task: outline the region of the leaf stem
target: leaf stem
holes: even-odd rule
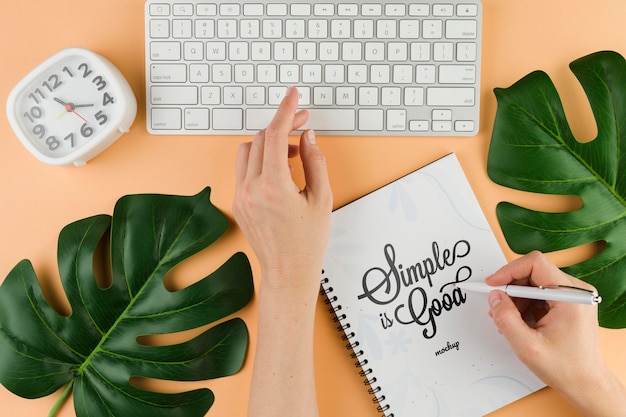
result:
[[[55,417],[59,410],[66,400],[72,390],[74,383],[74,379],[72,379],[66,386],[65,388],[56,402],[48,415],[48,417]]]

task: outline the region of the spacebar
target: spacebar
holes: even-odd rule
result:
[[[356,119],[355,110],[351,109],[307,109],[309,114],[309,120],[302,128],[302,130],[311,129],[318,131],[351,131],[356,129]],[[277,109],[265,109],[249,108],[246,112],[246,128],[249,130],[257,130],[264,129],[271,121]]]

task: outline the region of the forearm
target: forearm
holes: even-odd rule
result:
[[[318,287],[277,289],[262,285],[259,292],[259,314],[258,337],[248,413],[248,417],[274,417],[288,414],[303,417],[313,417],[318,415],[314,373],[313,335],[315,309]]]
[[[561,391],[562,394],[572,406],[578,410],[584,417],[603,417],[607,416],[616,417],[626,417],[626,389],[619,379],[606,368],[595,378],[590,378],[586,384],[568,384],[569,386]]]

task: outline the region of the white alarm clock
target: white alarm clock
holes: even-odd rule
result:
[[[83,48],[70,48],[61,51],[40,64],[15,86],[8,97],[6,110],[11,126],[22,143],[33,155],[43,162],[54,165],[83,165],[116,141],[121,135],[129,130],[136,116],[137,102],[130,86],[118,69],[108,60],[97,54]]]

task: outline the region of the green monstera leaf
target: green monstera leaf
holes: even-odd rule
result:
[[[488,173],[494,182],[516,189],[537,193],[579,196],[584,204],[579,210],[561,213],[549,213],[534,211],[504,201],[497,206],[497,215],[510,248],[519,253],[526,253],[535,249],[547,252],[571,248],[594,242],[606,242],[603,251],[588,260],[562,268],[567,272],[594,285],[603,298],[599,311],[600,324],[605,327],[626,328],[626,60],[615,52],[603,51],[586,56],[571,63],[570,68],[584,88],[597,123],[598,136],[592,141],[583,143],[577,141],[568,124],[557,90],[548,76],[542,72],[532,72],[509,88],[495,90],[498,106],[488,158]]]
[[[73,390],[75,411],[78,417],[123,416],[204,416],[215,400],[209,388],[173,394],[156,393],[141,389],[130,383],[131,376],[182,381],[205,380],[233,374],[241,368],[248,344],[247,328],[241,319],[233,318],[211,328],[188,342],[167,346],[147,346],[137,341],[140,336],[178,332],[198,328],[225,317],[246,305],[253,294],[252,270],[244,253],[236,253],[218,269],[193,285],[177,291],[168,291],[163,280],[174,266],[215,242],[228,228],[228,220],[210,201],[210,188],[194,196],[134,195],[122,197],[116,205],[113,216],[101,215],[77,221],[65,227],[60,234],[58,244],[58,262],[61,279],[71,307],[70,316],[62,316],[45,301],[32,265],[28,260],[21,261],[9,274],[0,287],[0,382],[13,393],[26,398],[36,398],[48,395],[66,386],[61,400]],[[106,243],[110,245],[110,283],[104,288],[98,285],[94,268],[98,246]]]

